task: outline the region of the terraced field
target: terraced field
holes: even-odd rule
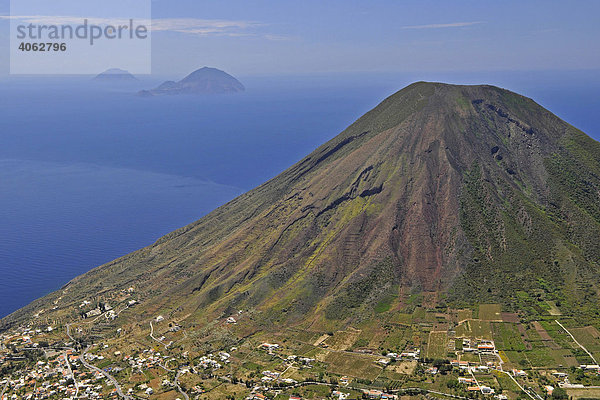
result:
[[[439,331],[437,332],[433,331],[429,333],[429,338],[427,352],[427,357],[435,359],[443,358],[447,358],[447,351],[448,333],[445,331]]]
[[[479,319],[489,321],[502,321],[501,310],[501,304],[480,304],[479,307],[479,313],[478,315]]]
[[[456,335],[464,337],[470,337],[489,340],[493,339],[491,324],[489,321],[484,321],[477,319],[468,320],[461,324],[456,328]]]

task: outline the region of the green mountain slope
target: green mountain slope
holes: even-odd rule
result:
[[[239,197],[196,222],[159,239],[155,244],[95,269],[73,280],[60,290],[1,320],[3,329],[28,320],[35,314],[65,321],[78,317],[80,301],[89,298],[109,298],[134,285],[140,298],[131,325],[165,312],[178,320],[200,323],[239,309],[256,311],[255,323],[262,329],[294,324],[306,327],[332,328],[353,321],[368,320],[406,300],[408,293],[420,293],[428,304],[499,301],[512,308],[529,306],[519,303],[518,291],[544,290],[584,318],[595,318],[600,263],[600,144],[525,97],[491,86],[463,86],[418,82],[394,94],[334,138],[277,177]]]

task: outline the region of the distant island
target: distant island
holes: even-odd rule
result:
[[[122,69],[116,68],[111,68],[97,75],[94,79],[94,81],[107,82],[133,82],[138,81],[137,78],[127,71]]]
[[[223,71],[215,68],[204,67],[193,72],[178,82],[172,81],[166,81],[156,88],[151,90],[141,90],[138,95],[148,97],[158,95],[196,94],[213,94],[242,92],[246,89],[237,79]]]

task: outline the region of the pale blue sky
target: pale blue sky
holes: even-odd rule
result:
[[[331,72],[360,72],[535,70],[600,69],[600,1],[393,1],[313,0],[297,1],[275,0],[229,0],[213,1],[191,0],[156,0],[152,2],[155,28],[153,35],[153,73],[158,74],[184,74],[202,65],[216,66],[237,75],[304,74]],[[0,21],[0,50],[8,54],[8,21]],[[8,0],[0,0],[0,14],[8,15]],[[8,61],[3,57],[0,62],[0,69],[6,74]]]

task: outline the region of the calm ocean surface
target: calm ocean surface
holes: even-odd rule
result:
[[[138,89],[152,87],[156,82],[145,81],[128,88],[98,87],[83,79],[13,79],[0,81],[0,318],[37,298],[59,288],[72,278],[96,266],[151,243],[164,234],[193,221],[241,193],[269,179],[336,134],[391,93],[416,80],[431,80],[458,83],[493,83],[527,95],[596,139],[600,139],[600,81],[598,71],[572,73],[417,74],[366,76],[360,74],[332,77],[241,78],[248,91],[235,96],[139,98],[131,94]]]

